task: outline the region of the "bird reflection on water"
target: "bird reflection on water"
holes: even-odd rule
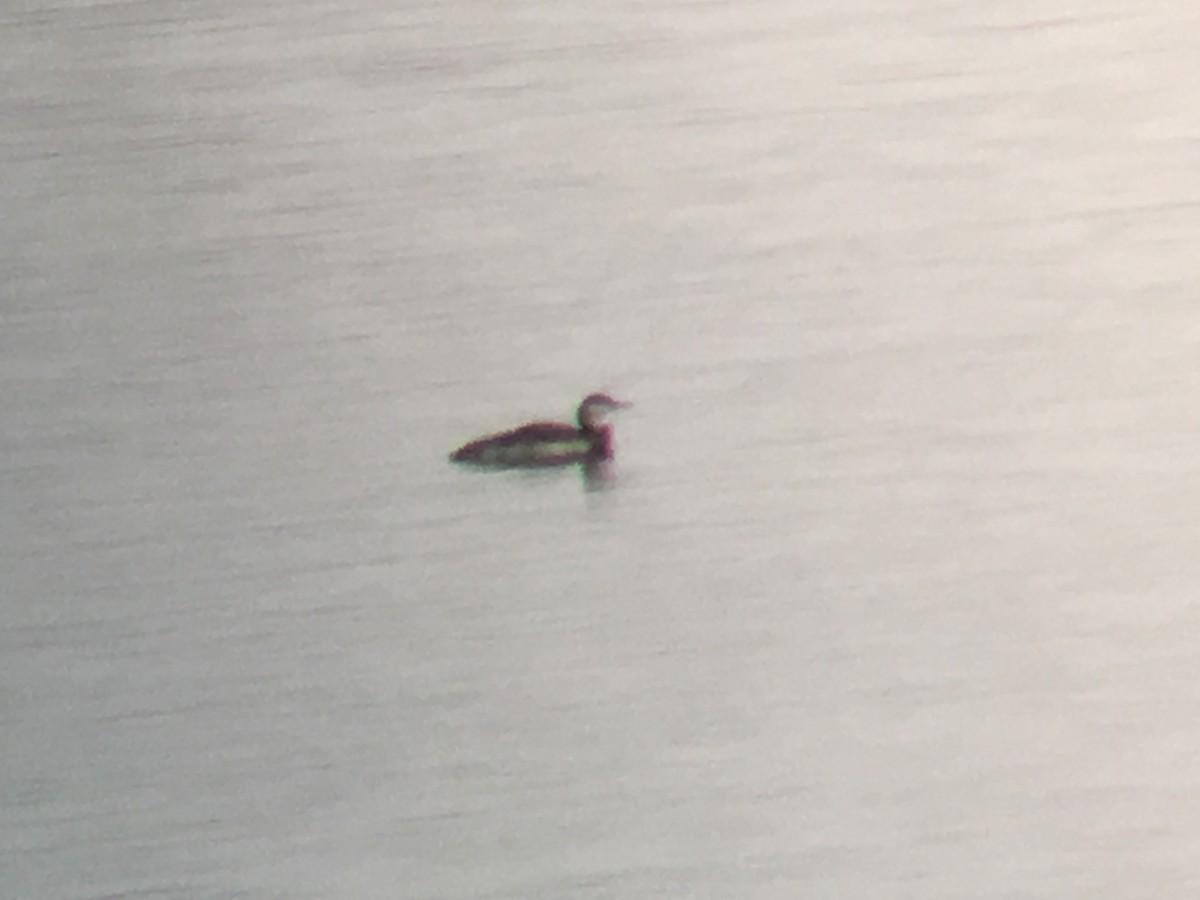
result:
[[[455,450],[450,456],[450,461],[488,469],[542,469],[580,464],[586,488],[594,490],[605,487],[611,480],[610,468],[614,453],[612,427],[604,421],[607,413],[630,406],[603,393],[594,393],[584,398],[577,410],[575,425],[563,422],[536,422],[474,440]]]

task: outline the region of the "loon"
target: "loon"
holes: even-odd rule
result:
[[[603,393],[594,393],[584,398],[577,409],[577,426],[560,422],[536,422],[472,441],[455,450],[450,456],[450,461],[497,468],[563,466],[575,463],[595,464],[609,460],[613,457],[612,428],[603,421],[606,412],[631,406]]]

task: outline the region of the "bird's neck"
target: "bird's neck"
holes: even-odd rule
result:
[[[613,450],[612,443],[612,430],[610,426],[590,423],[584,426],[583,431],[591,437],[594,456],[602,459],[611,459]]]

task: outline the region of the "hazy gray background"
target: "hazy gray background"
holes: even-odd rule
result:
[[[1184,898],[1200,893],[1200,561],[1195,532],[1200,451],[1200,6],[1128,0],[639,2],[195,2],[24,3],[0,14],[0,311],[0,893],[13,898],[1012,898]],[[575,474],[479,475],[445,463],[457,442],[531,417],[568,415],[582,394],[601,387],[638,404],[618,422],[619,482],[588,494]]]

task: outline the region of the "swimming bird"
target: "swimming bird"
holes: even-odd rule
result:
[[[604,393],[593,393],[584,398],[577,408],[577,425],[561,422],[535,422],[507,431],[474,440],[455,450],[450,456],[450,461],[489,467],[538,467],[561,466],[576,463],[592,464],[610,460],[613,454],[612,428],[603,419],[609,411],[625,408],[631,404],[619,401]]]

